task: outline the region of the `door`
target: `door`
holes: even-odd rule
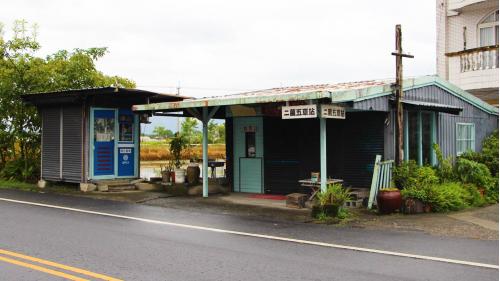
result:
[[[93,176],[99,177],[114,176],[115,170],[114,166],[115,152],[114,154],[115,146],[115,109],[94,109],[93,114]]]
[[[263,193],[263,178],[264,174],[263,165],[264,154],[263,149],[263,123],[261,117],[235,117],[233,120],[233,146],[234,168],[234,173],[233,177],[234,183],[234,192]]]
[[[263,183],[262,168],[262,158],[257,158],[250,157],[246,158],[240,158],[240,186],[239,191],[249,193],[263,193],[262,181]]]

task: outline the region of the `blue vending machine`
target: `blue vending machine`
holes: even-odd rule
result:
[[[136,142],[136,136],[137,128],[136,119],[133,113],[130,109],[119,109],[118,114],[119,130],[119,134],[117,148],[118,155],[117,159],[118,165],[118,177],[135,177],[136,164],[135,153],[137,143]]]

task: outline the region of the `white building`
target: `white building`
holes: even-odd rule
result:
[[[499,34],[499,0],[436,0],[437,34],[437,71],[438,75],[456,85],[491,104],[498,106],[499,92],[499,74],[498,70],[499,64]]]

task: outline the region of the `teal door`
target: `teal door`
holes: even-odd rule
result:
[[[235,192],[257,193],[263,193],[264,187],[264,176],[263,165],[264,161],[263,140],[263,122],[262,117],[235,117],[233,120],[233,139],[234,175],[233,179]]]
[[[239,191],[249,193],[263,193],[263,188],[262,184],[263,180],[262,173],[262,158],[240,158],[240,164],[239,162],[240,172]]]

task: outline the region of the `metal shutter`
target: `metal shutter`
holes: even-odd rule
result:
[[[49,108],[44,108],[41,110],[42,120],[42,178],[50,180],[60,180],[60,107],[51,107]]]
[[[62,174],[63,180],[69,182],[81,182],[82,176],[82,110],[80,106],[67,106],[63,108],[63,135]]]

